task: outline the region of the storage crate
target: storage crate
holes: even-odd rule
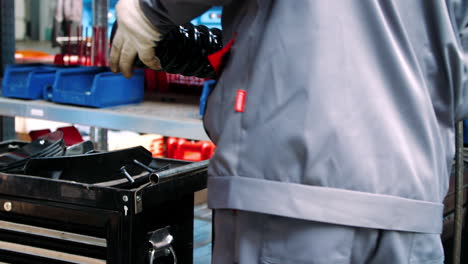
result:
[[[84,67],[82,68],[62,70],[57,72],[57,76],[52,91],[52,95],[50,99],[54,102],[94,107],[100,108],[121,105],[139,103],[143,101],[144,87],[144,74],[142,70],[136,70],[132,78],[128,79],[122,75],[110,72],[108,68],[100,67]]]
[[[192,141],[185,139],[181,138],[169,137],[167,140],[167,157],[169,158],[190,161],[200,161],[210,159],[213,155],[216,147],[212,142],[208,141]]]
[[[53,85],[58,67],[48,66],[37,64],[39,65],[8,65],[6,69],[2,83],[2,96],[9,97],[27,99],[41,99],[43,94],[43,90]]]

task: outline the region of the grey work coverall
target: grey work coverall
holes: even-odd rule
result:
[[[223,5],[223,30],[226,40],[237,33],[230,57],[208,102],[204,123],[217,149],[209,168],[209,206],[214,209],[216,234],[213,263],[443,263],[443,252],[439,235],[442,228],[443,199],[447,192],[449,175],[454,154],[454,125],[456,120],[467,115],[464,105],[466,72],[462,44],[462,28],[467,24],[465,2],[452,0],[147,0],[139,0],[145,15],[158,29],[165,31],[169,26],[187,22],[213,5]],[[235,112],[236,97],[239,89],[246,91],[245,112]]]

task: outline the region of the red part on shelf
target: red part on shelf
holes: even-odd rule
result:
[[[201,78],[190,76],[185,76],[177,74],[173,74],[160,71],[157,72],[150,69],[145,69],[145,91],[163,92],[161,93],[169,92],[171,89],[171,84],[173,89],[175,87],[202,87],[206,80]]]
[[[62,127],[57,129],[58,131],[62,131],[63,132],[63,136],[66,146],[70,146],[84,141],[81,135],[77,129],[73,126],[68,126],[66,127]]]
[[[168,137],[166,141],[166,157],[169,158],[174,158],[175,156],[176,151],[177,147],[178,138],[172,137]]]
[[[192,76],[183,76],[183,75],[167,73],[166,75],[167,81],[167,82],[171,84],[175,84],[191,86],[203,86],[205,79]]]
[[[56,54],[54,58],[54,64],[57,65],[64,65],[64,59],[62,54]]]
[[[71,25],[72,27],[71,23],[68,27],[68,35],[67,50],[68,60],[69,61],[63,60],[67,62],[67,65],[70,65],[71,61],[70,57],[72,53],[71,50],[71,42],[72,30]],[[65,55],[64,58],[66,57]]]
[[[98,43],[97,32],[97,26],[93,26],[92,29],[92,39],[91,56],[92,56],[91,63],[92,66],[97,66],[98,58],[98,53],[97,46],[98,48],[97,41]]]
[[[153,157],[164,157],[165,151],[165,141],[164,137],[159,137],[161,138],[157,138],[151,141],[150,145],[149,150],[152,154]]]
[[[44,135],[51,133],[51,130],[49,129],[44,129],[40,130],[33,130],[29,132],[29,137],[30,135],[31,140],[34,140],[33,141]]]
[[[77,53],[76,51],[77,57],[77,64],[80,65],[81,56],[80,43],[81,43],[80,41],[81,39],[80,28],[81,27],[77,26],[76,31],[77,44],[76,45],[77,49],[76,47]]]
[[[169,137],[167,141],[167,157],[175,159],[191,161],[200,161],[210,159],[213,155],[216,147],[212,142],[208,141],[199,141],[195,142],[180,138]]]
[[[86,66],[91,66],[91,62],[90,57],[91,49],[89,46],[90,41],[88,37],[89,29],[89,27],[85,27],[85,41],[84,46],[85,44],[84,51],[84,63],[82,63]]]
[[[150,69],[146,69],[144,70],[145,76],[145,90],[151,92],[153,91],[164,92],[168,91],[168,84],[166,74],[165,72],[157,72]]]

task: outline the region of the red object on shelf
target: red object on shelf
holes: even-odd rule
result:
[[[193,161],[200,161],[210,159],[213,155],[216,147],[212,142],[208,141],[196,141],[198,142],[187,140],[187,139],[171,137],[167,139],[167,157],[169,158],[182,160]]]
[[[190,86],[203,86],[205,79],[200,78],[192,76],[185,76],[177,74],[166,73],[167,82],[173,84],[185,85]]]
[[[62,127],[57,129],[58,131],[62,131],[63,132],[63,136],[66,146],[70,146],[84,141],[81,135],[77,129],[73,126],[68,126],[66,127]]]
[[[62,54],[56,54],[54,57],[54,64],[57,65],[64,65],[64,59]]]
[[[169,86],[167,80],[166,73],[164,72],[160,72],[154,71],[150,69],[146,69],[144,70],[145,76],[145,90],[151,92],[151,91],[166,92],[169,90]]]
[[[149,149],[149,150],[152,154],[153,157],[164,157],[165,155],[165,140],[163,136],[161,136],[161,137],[153,139],[150,144]]]
[[[171,90],[171,86],[175,85],[181,87],[181,86],[188,87],[202,87],[206,79],[190,76],[185,76],[177,74],[173,74],[160,71],[159,72],[149,69],[145,69],[145,91],[165,92],[169,92]]]
[[[51,133],[51,130],[49,129],[44,129],[40,130],[33,130],[29,132],[29,137],[30,135],[31,140],[34,140],[33,141],[44,135]]]
[[[105,27],[91,27],[93,28],[77,26],[76,32],[72,32],[72,28],[69,28],[68,36],[65,36],[62,41],[62,54],[57,54],[54,56],[50,56],[49,61],[57,65],[71,65],[94,66],[107,66],[107,55],[108,43],[106,40],[107,32]],[[89,30],[92,29],[92,35],[89,37]]]
[[[57,129],[57,131],[62,131],[63,135],[63,138],[67,147],[84,141],[81,135],[77,129],[73,126],[68,126],[66,127],[62,127]],[[44,129],[40,130],[34,130],[29,132],[29,136],[31,137],[31,140],[35,140],[44,135],[51,133],[51,129]]]
[[[65,65],[70,65],[71,63],[72,48],[71,42],[72,30],[72,26],[70,23],[68,26],[68,37],[67,48],[67,52],[66,52],[68,56],[65,56],[64,57],[64,62],[67,64]],[[65,58],[66,57],[69,59],[67,61]]]
[[[15,63],[20,63],[18,64],[27,63],[44,63],[48,64],[53,63],[54,59],[54,55],[50,55],[47,53],[39,51],[33,50],[16,50],[15,53]]]

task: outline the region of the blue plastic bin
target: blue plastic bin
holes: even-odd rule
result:
[[[61,70],[57,71],[56,79],[52,91],[51,99],[53,102],[87,106],[100,108],[121,105],[139,103],[143,101],[144,89],[144,70],[135,70],[133,78],[127,79],[120,74],[111,73],[108,68],[87,67],[85,68]]]
[[[84,93],[89,90],[92,85],[93,80],[95,75],[102,72],[106,71],[106,69],[101,67],[80,67],[76,68],[62,69],[56,72],[56,78],[54,83],[52,87],[44,87],[43,94],[43,98],[51,101],[55,101],[61,99],[57,96],[57,98],[53,98],[55,94],[63,94],[74,92],[79,94]],[[64,92],[54,92],[57,88]]]
[[[191,23],[195,25],[204,25],[210,28],[216,27],[217,28],[222,29],[221,20],[222,11],[222,7],[213,7],[207,11],[200,16],[192,20]]]
[[[57,67],[41,65],[8,65],[5,71],[4,78],[2,82],[2,96],[9,97],[27,99],[41,99],[45,87],[52,86],[55,80],[55,75],[58,68]]]

